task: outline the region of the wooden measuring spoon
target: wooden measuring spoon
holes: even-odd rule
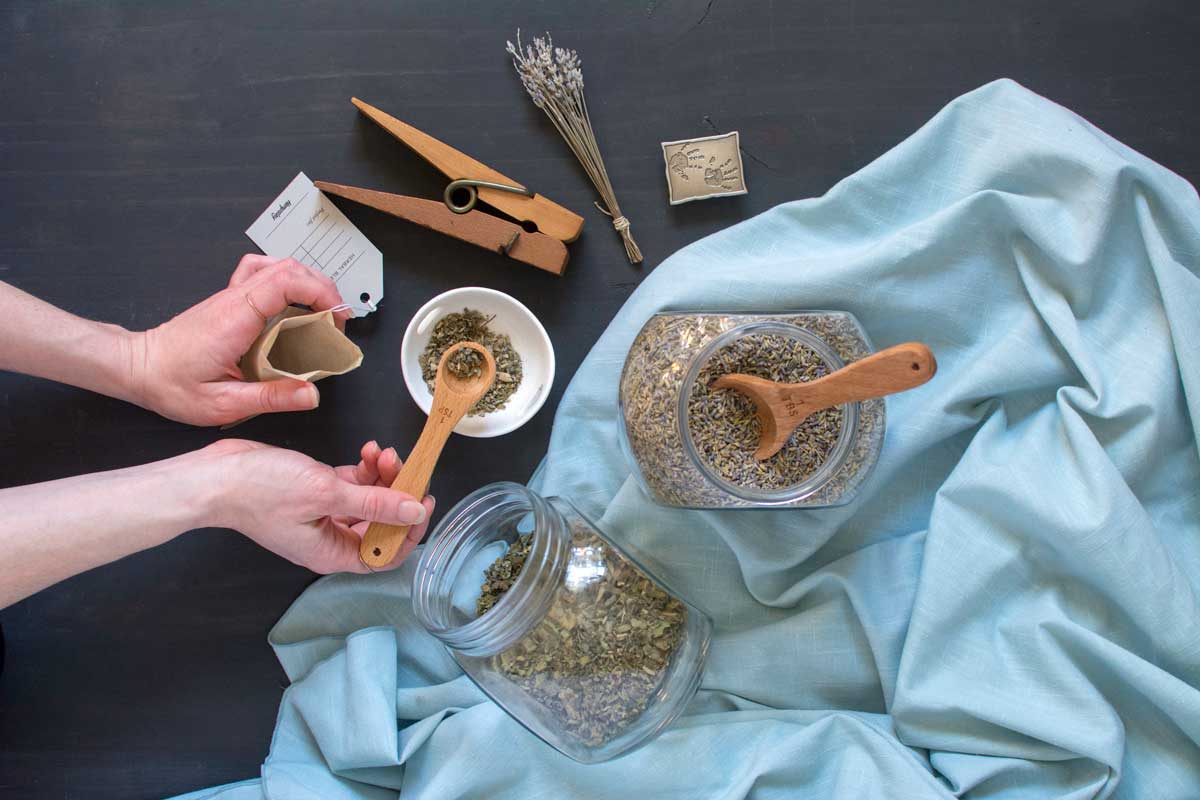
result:
[[[762,431],[754,459],[761,461],[775,455],[784,445],[796,427],[814,412],[842,404],[885,396],[920,386],[932,378],[937,368],[933,353],[923,344],[912,342],[894,346],[854,362],[824,377],[811,381],[791,384],[781,383],[739,373],[722,375],[711,384],[712,388],[737,390],[755,402]]]
[[[439,362],[430,413],[420,436],[391,486],[393,490],[403,491],[419,500],[426,494],[431,477],[441,452],[454,427],[492,386],[496,372],[496,364],[490,352],[477,342],[463,342],[447,348]],[[410,526],[396,526],[371,522],[360,545],[360,559],[370,570],[380,569],[390,564],[407,541]],[[479,377],[458,378],[447,367],[447,360],[462,347],[468,347],[482,354],[484,362]],[[413,540],[408,549],[418,544]]]

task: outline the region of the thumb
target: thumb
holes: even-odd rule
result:
[[[222,399],[228,416],[238,419],[264,413],[311,410],[319,405],[319,393],[315,386],[308,382],[292,379],[279,379],[259,382],[226,382],[223,388],[226,396]]]
[[[364,486],[340,481],[340,489],[335,501],[336,508],[333,513],[340,514],[371,522],[378,522],[390,525],[406,526],[417,525],[425,520],[426,510],[422,504],[406,493],[379,486]]]

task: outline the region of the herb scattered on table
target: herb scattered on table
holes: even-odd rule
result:
[[[479,416],[505,408],[509,399],[517,390],[523,376],[521,357],[513,347],[509,335],[495,332],[490,326],[496,317],[466,307],[461,313],[456,312],[445,315],[435,325],[428,343],[419,358],[422,376],[432,393],[438,366],[445,351],[459,343],[469,341],[483,345],[493,355],[497,370],[493,385],[469,412],[469,416]],[[461,348],[449,358],[447,366],[457,377],[469,377],[480,374],[482,366],[482,356],[470,348]]]
[[[651,580],[647,575],[590,531],[577,527],[572,533],[572,565],[595,579],[577,582],[566,580],[560,585],[546,614],[519,642],[493,658],[494,666],[552,714],[567,732],[588,746],[598,746],[620,735],[644,712],[660,684],[682,639],[687,616],[685,605]],[[477,608],[484,614],[512,586],[532,546],[531,533],[516,539],[507,553],[486,570],[482,593]]]
[[[777,334],[753,334],[739,339],[715,352],[701,369],[688,400],[688,426],[694,444],[703,460],[723,479],[738,486],[767,490],[785,489],[803,482],[825,463],[837,443],[841,430],[843,413],[840,406],[815,412],[802,422],[777,454],[763,461],[753,458],[762,430],[753,401],[734,389],[712,389],[710,384],[723,374],[740,373],[784,383],[798,383],[817,379],[831,373],[830,368],[814,350],[793,338]]]

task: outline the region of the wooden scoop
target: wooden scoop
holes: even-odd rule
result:
[[[426,423],[418,440],[391,486],[393,490],[403,491],[419,500],[426,494],[431,477],[441,452],[454,427],[492,386],[496,372],[496,364],[490,352],[482,345],[472,342],[463,342],[447,349],[439,361],[431,409]],[[395,526],[371,522],[360,545],[360,559],[370,570],[380,569],[389,565],[404,547],[406,555],[419,542],[407,540],[410,526]],[[483,355],[484,363],[479,377],[458,378],[447,367],[447,360],[462,347],[470,347]]]
[[[737,390],[755,402],[762,430],[758,447],[754,454],[755,459],[761,461],[771,457],[781,449],[797,426],[812,413],[838,405],[885,396],[917,387],[931,379],[936,371],[936,361],[932,352],[923,344],[912,342],[891,347],[850,364],[824,377],[812,381],[792,384],[780,383],[744,374],[725,374],[711,384],[712,388]]]

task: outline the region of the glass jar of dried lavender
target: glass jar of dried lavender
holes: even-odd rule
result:
[[[682,600],[562,497],[542,497],[517,483],[498,483],[484,487],[461,501],[440,523],[423,550],[414,578],[413,605],[416,617],[425,628],[444,643],[461,667],[495,702],[536,735],[571,758],[588,763],[607,760],[649,741],[677,718],[698,690],[712,625],[702,612]]]
[[[779,453],[761,462],[753,457],[761,428],[753,403],[736,391],[709,386],[722,373],[744,373],[787,383],[817,379],[873,352],[872,345],[856,319],[847,312],[815,311],[780,314],[669,312],[653,315],[636,337],[625,362],[619,390],[624,446],[640,482],[658,503],[691,508],[750,508],[827,506],[845,504],[853,498],[878,459],[885,430],[885,403],[879,398],[816,412],[801,424]]]

